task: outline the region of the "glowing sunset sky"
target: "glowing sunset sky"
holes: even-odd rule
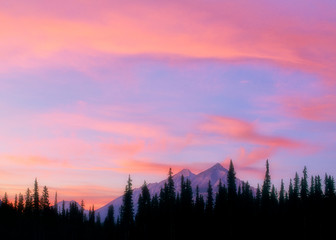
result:
[[[255,185],[263,180],[265,160],[270,158],[272,181],[277,185],[281,178],[289,179],[306,165],[310,174],[336,173],[336,0],[258,1],[191,0],[165,1],[115,1],[107,0],[43,1],[39,0],[19,1],[0,2],[0,198],[6,190],[10,197],[32,186],[35,177],[50,189],[52,198],[57,189],[59,199],[85,201],[98,207],[122,194],[129,173],[133,179],[134,187],[140,186],[144,180],[151,182],[165,179],[169,166],[176,172],[186,167],[197,173],[220,161],[226,168],[229,159],[233,159],[238,177]]]

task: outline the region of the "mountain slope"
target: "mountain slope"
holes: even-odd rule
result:
[[[196,175],[189,170],[188,169],[184,169],[173,176],[173,179],[175,186],[176,191],[180,192],[181,178],[182,174],[186,179],[190,179],[192,188],[195,195],[197,185],[199,186],[200,194],[206,195],[209,181],[210,180],[213,187],[214,193],[216,193],[218,188],[219,181],[221,180],[223,184],[227,184],[227,176],[228,170],[224,168],[221,164],[218,163],[210,168]],[[115,212],[115,216],[119,216],[120,207],[122,204],[122,195],[107,204],[96,211],[96,214],[100,214],[101,220],[102,218],[103,222],[107,215],[108,207],[112,204],[114,207]],[[160,189],[163,188],[165,183],[167,179],[166,179],[158,183],[152,183],[148,184],[148,186],[151,196],[153,196],[160,193]],[[136,211],[138,198],[141,192],[141,187],[133,189],[133,199],[135,211]],[[236,178],[237,187],[241,185],[242,181]]]

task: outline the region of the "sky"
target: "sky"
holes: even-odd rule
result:
[[[28,187],[32,188],[35,177],[41,186],[48,185],[51,197],[58,191],[58,200],[84,200],[87,206],[94,204],[96,209],[122,194],[130,173],[135,188],[141,186],[143,181],[156,182],[166,178],[170,166],[175,173],[186,167],[197,174],[218,162],[228,167],[229,159],[233,160],[238,177],[254,185],[262,183],[265,169],[265,160],[269,159],[272,180],[277,186],[282,178],[287,180],[307,166],[309,175],[336,174],[336,4],[335,0],[233,1],[218,0],[126,1],[101,0],[47,1],[35,0],[19,1],[13,0],[0,2],[0,198],[6,191],[11,199],[15,193],[24,193]]]

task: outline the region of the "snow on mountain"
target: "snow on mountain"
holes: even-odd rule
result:
[[[194,178],[192,182],[192,187],[194,191],[198,185],[199,187],[200,193],[206,193],[208,186],[210,180],[213,187],[215,192],[221,178],[222,183],[226,185],[226,181],[228,170],[224,168],[221,164],[217,163],[212,167],[200,173]]]
[[[179,192],[181,185],[181,176],[183,175],[186,179],[190,179],[192,188],[195,195],[196,190],[196,186],[199,186],[200,194],[206,195],[208,187],[209,179],[213,188],[214,193],[216,193],[218,189],[218,185],[221,178],[222,183],[225,184],[227,183],[227,176],[228,170],[223,167],[220,163],[216,163],[215,165],[208,169],[196,175],[188,169],[184,169],[177,173],[178,174],[173,175],[173,179],[175,186],[176,191]],[[108,207],[112,204],[114,207],[115,218],[119,215],[120,209],[121,204],[122,206],[122,195],[107,204],[96,211],[97,215],[99,212],[102,222],[107,217]],[[149,189],[151,196],[154,196],[155,194],[159,195],[161,187],[162,189],[167,179],[166,179],[158,183],[151,183],[147,185]],[[133,189],[133,199],[135,211],[137,210],[137,203],[139,196],[141,192],[141,187]],[[242,181],[236,178],[237,187],[241,185]]]

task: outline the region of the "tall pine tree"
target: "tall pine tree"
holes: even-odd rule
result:
[[[40,208],[39,190],[37,179],[36,177],[35,179],[33,193],[33,208],[34,212],[38,212]]]
[[[134,221],[134,213],[133,200],[133,196],[132,181],[130,175],[129,177],[125,189],[122,202],[120,219],[121,223],[126,229],[131,227],[133,225]]]
[[[29,214],[32,211],[33,207],[33,203],[30,189],[28,187],[26,192],[25,199],[25,212]]]
[[[49,195],[48,188],[45,186],[44,186],[42,194],[40,203],[41,207],[44,211],[47,210],[51,209],[50,208]]]
[[[206,209],[206,214],[209,216],[211,216],[213,211],[213,191],[210,179],[208,183],[207,196],[206,207],[205,211]]]
[[[304,203],[307,199],[309,194],[308,189],[308,180],[307,169],[305,165],[303,172],[303,176],[301,180],[301,184],[300,187],[301,185],[300,193],[302,201],[304,201]]]
[[[271,179],[269,171],[269,163],[267,159],[266,164],[266,170],[263,184],[262,189],[261,203],[263,208],[267,208],[269,207],[270,199],[271,181]]]
[[[237,195],[236,178],[236,172],[235,172],[232,160],[230,160],[230,164],[229,169],[227,176],[228,192],[228,200],[231,206],[236,200]]]
[[[20,192],[19,194],[18,205],[17,210],[20,215],[23,211],[24,209],[24,198],[22,194]]]
[[[284,208],[285,202],[285,192],[283,179],[281,179],[281,184],[279,196],[279,206],[281,210]]]

